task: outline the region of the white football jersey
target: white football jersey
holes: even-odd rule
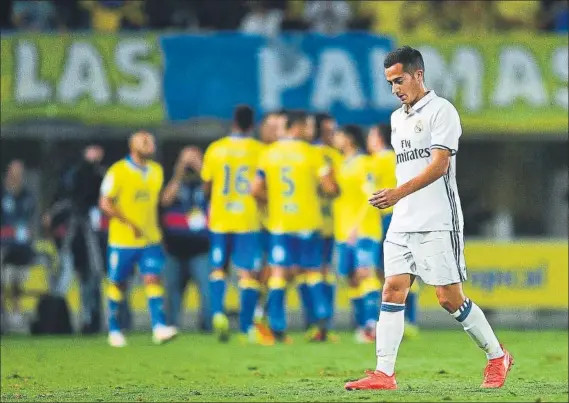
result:
[[[388,231],[399,232],[463,231],[463,216],[456,181],[456,154],[462,130],[458,113],[453,105],[447,100],[438,96],[431,90],[410,109],[405,105],[392,113],[391,120],[392,133],[391,142],[397,156],[396,175],[398,187],[420,174],[432,160],[431,153],[434,148],[450,150],[452,155],[449,170],[445,175],[426,187],[400,200],[394,207],[392,221]]]

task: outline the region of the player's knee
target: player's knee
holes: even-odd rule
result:
[[[382,302],[400,303],[404,303],[409,287],[405,284],[395,281],[389,281],[389,278],[385,283],[383,287],[382,294]]]
[[[356,277],[358,282],[360,282],[367,278],[371,275],[371,271],[370,269],[366,267],[367,268],[358,268],[355,272],[355,277]]]
[[[148,274],[143,277],[145,286],[146,285],[153,284],[160,284],[161,282],[161,280],[159,276],[154,274]]]
[[[238,271],[238,275],[239,279],[244,280],[257,279],[259,273],[250,271],[244,270],[243,269]]]
[[[436,287],[436,295],[439,303],[442,308],[451,313],[456,312],[463,303],[465,298],[460,289],[455,287],[449,286],[442,287]]]

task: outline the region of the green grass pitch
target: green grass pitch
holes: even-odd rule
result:
[[[35,338],[19,336],[1,337],[1,401],[93,401],[324,401],[407,401],[482,401],[487,402],[510,401],[568,401],[568,331],[498,331],[501,340],[513,354],[516,361],[504,388],[497,390],[483,390],[479,388],[485,363],[484,355],[461,329],[441,331],[423,330],[418,340],[404,341],[400,349],[397,369],[398,391],[344,391],[343,386],[346,381],[360,377],[365,369],[373,368],[375,363],[374,345],[355,345],[351,333],[341,333],[342,340],[337,344],[310,344],[304,341],[301,334],[293,334],[295,344],[270,347],[239,345],[234,338],[227,344],[219,345],[212,335],[181,334],[177,340],[162,346],[152,346],[149,333],[130,334],[129,346],[123,349],[111,349],[103,336],[93,337],[57,337]]]

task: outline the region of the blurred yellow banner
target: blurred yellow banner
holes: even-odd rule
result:
[[[464,287],[466,294],[480,306],[484,308],[501,309],[568,309],[568,242],[518,242],[509,243],[482,241],[467,241],[465,251],[465,256],[468,268],[468,279]],[[47,290],[47,280],[44,269],[37,267],[32,270],[24,289],[42,291]],[[434,288],[423,285],[420,289],[420,305],[422,309],[441,309],[436,299]],[[146,297],[142,286],[134,286],[130,298],[133,310],[144,312],[147,308]],[[191,285],[185,294],[184,303],[186,309],[196,310],[199,304],[199,295],[195,286]],[[337,307],[341,310],[350,310],[351,306],[345,285],[342,281],[337,292]],[[229,285],[225,303],[228,309],[239,309],[239,293],[235,285]],[[74,282],[67,296],[71,309],[76,312],[80,308],[79,294],[76,282]],[[287,293],[287,307],[292,310],[300,309],[298,295],[295,287],[290,287]],[[36,298],[26,297],[23,302],[24,309],[29,310],[35,309]]]
[[[466,243],[465,254],[467,264],[468,278],[464,288],[467,295],[481,307],[494,309],[507,308],[525,308],[529,309],[562,308],[568,309],[568,242],[519,242],[509,243],[481,241],[482,242],[471,241]],[[420,302],[422,307],[434,308],[439,306],[434,295],[434,289],[425,286],[421,293]]]
[[[459,111],[465,135],[500,133],[507,134],[543,134],[566,135],[568,131],[568,39],[566,35],[509,35],[477,37],[462,37],[451,34],[433,41],[422,37],[400,37],[396,40],[399,46],[408,45],[419,49],[424,57],[426,84],[440,95],[449,99]]]

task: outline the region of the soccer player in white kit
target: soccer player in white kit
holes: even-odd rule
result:
[[[403,105],[391,115],[392,136],[391,141],[397,156],[396,174],[398,186],[394,189],[382,189],[374,193],[369,200],[373,206],[382,209],[394,206],[392,221],[384,243],[385,274],[386,280],[383,288],[381,312],[376,330],[376,347],[377,365],[375,371],[366,371],[367,377],[345,384],[347,390],[397,389],[394,369],[398,349],[402,339],[404,326],[404,311],[406,296],[416,276],[420,276],[424,283],[435,287],[436,295],[441,306],[451,314],[484,352],[488,359],[481,388],[497,388],[502,387],[514,360],[509,352],[503,349],[481,309],[463,293],[462,284],[466,279],[466,267],[463,252],[463,220],[456,182],[456,157],[461,129],[458,113],[451,103],[424,87],[424,63],[421,53],[407,45],[388,54],[384,61],[385,75],[392,88],[392,93],[398,97]]]

